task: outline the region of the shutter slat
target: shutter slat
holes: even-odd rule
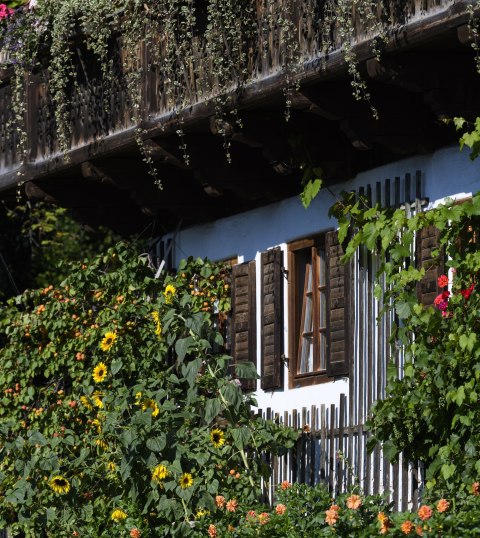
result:
[[[261,384],[263,390],[274,390],[282,387],[282,380],[283,364],[282,360],[283,344],[283,276],[282,272],[283,256],[281,248],[275,248],[262,253],[261,259]]]
[[[353,337],[351,324],[352,320],[351,291],[352,283],[351,279],[352,271],[352,262],[342,263],[343,250],[338,241],[338,235],[336,231],[327,232],[325,240],[326,246],[326,252],[328,287],[327,327],[328,335],[327,376],[344,376],[349,375],[350,363],[350,350],[351,338]]]
[[[417,283],[417,289],[416,287],[418,301],[425,306],[433,306],[433,301],[440,291],[437,285],[437,279],[445,270],[445,262],[444,253],[440,252],[436,258],[432,257],[432,252],[439,249],[440,232],[435,226],[431,225],[422,229],[418,232],[416,246],[416,265],[418,269],[424,267],[426,272],[421,281]]]
[[[232,271],[232,284],[231,288],[232,296],[232,323],[231,348],[233,364],[244,362],[253,362],[256,366],[256,296],[255,261],[253,261],[233,266]],[[256,379],[240,379],[243,390],[256,390]]]

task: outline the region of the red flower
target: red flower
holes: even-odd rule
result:
[[[461,290],[460,292],[466,301],[467,300],[468,300],[474,288],[474,285],[473,282],[469,288],[465,290]]]
[[[444,274],[437,278],[438,286],[440,287],[444,287],[448,285],[448,277]]]

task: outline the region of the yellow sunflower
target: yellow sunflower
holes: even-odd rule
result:
[[[104,351],[108,351],[114,344],[117,338],[117,333],[115,332],[107,332],[104,337],[100,345],[100,348]]]
[[[81,396],[80,399],[81,404],[89,410],[90,410],[94,409],[89,400],[86,396]]]
[[[97,446],[99,446],[101,449],[107,451],[109,447],[107,442],[102,439],[97,439],[95,442]]]
[[[206,509],[200,509],[196,512],[195,517],[196,520],[200,519],[210,514],[210,511]]]
[[[92,427],[94,427],[99,435],[102,431],[102,426],[100,420],[96,419],[93,419],[91,423]]]
[[[123,510],[117,509],[113,511],[111,515],[111,519],[115,522],[120,522],[126,519],[127,517],[127,515]]]
[[[183,473],[179,481],[179,484],[183,490],[184,489],[191,487],[193,484],[193,478],[191,474],[189,473]]]
[[[142,410],[145,411],[148,409],[152,409],[152,416],[155,417],[158,415],[160,410],[157,404],[154,400],[149,398],[145,398],[142,403]]]
[[[102,362],[100,362],[94,369],[92,375],[93,379],[96,383],[100,383],[104,381],[107,376],[107,366]]]
[[[95,406],[101,409],[104,407],[103,400],[102,402],[103,393],[97,391],[92,394],[92,400]]]
[[[221,429],[216,428],[210,431],[210,439],[212,443],[215,448],[219,448],[222,447],[225,443],[225,438],[224,433]]]
[[[159,338],[162,334],[162,327],[159,314],[157,311],[153,311],[152,313],[152,317],[156,326],[155,333]]]
[[[50,487],[52,488],[55,493],[60,494],[65,494],[69,492],[71,487],[69,481],[65,478],[61,476],[54,476],[49,482]]]
[[[169,474],[168,469],[162,464],[158,464],[152,471],[152,480],[156,482],[160,482],[164,480]]]
[[[165,289],[163,293],[164,295],[166,304],[172,304],[173,300],[174,297],[176,293],[176,289],[173,285],[169,284],[168,284]]]
[[[107,467],[108,470],[112,473],[116,471],[117,467],[115,463],[113,462],[108,462]]]

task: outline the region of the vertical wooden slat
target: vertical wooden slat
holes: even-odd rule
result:
[[[308,483],[312,486],[316,484],[316,451],[318,430],[317,417],[317,407],[312,404],[310,412],[310,425],[311,429],[310,448],[310,460],[309,479]]]
[[[298,482],[298,447],[301,440],[297,441],[297,442],[292,450],[292,459],[291,463],[292,481],[294,482]],[[294,429],[298,428],[298,414],[296,408],[292,412],[292,426]]]
[[[344,394],[340,394],[340,399],[339,420],[338,435],[338,455],[337,478],[337,494],[344,491],[343,487],[344,483],[343,474],[344,468],[343,463],[345,455],[344,450],[344,434],[345,422],[346,402],[346,398]]]
[[[329,490],[333,495],[335,480],[334,482],[335,459],[335,438],[334,434],[335,426],[335,415],[336,417],[335,409],[335,405],[331,404],[330,408],[329,441],[329,473],[328,482]]]
[[[321,404],[320,411],[320,426],[321,430],[320,439],[321,446],[320,461],[320,467],[319,472],[321,481],[325,480],[327,476],[326,467],[327,463],[326,454],[327,436],[326,423],[326,408],[325,404]]]

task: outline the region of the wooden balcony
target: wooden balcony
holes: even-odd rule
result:
[[[181,91],[167,80],[162,64],[162,39],[159,35],[156,51],[140,43],[138,50],[138,66],[141,76],[140,104],[137,115],[132,109],[120,36],[112,46],[115,70],[112,87],[107,93],[97,61],[79,44],[76,48],[76,84],[72,84],[68,151],[61,150],[46,72],[26,73],[25,144],[21,152],[18,132],[12,125],[12,93],[9,70],[2,75],[0,90],[0,190],[9,190],[24,181],[30,197],[49,199],[70,207],[90,201],[89,214],[102,214],[101,201],[110,200],[110,221],[115,227],[114,208],[122,220],[131,203],[148,218],[163,211],[168,226],[188,213],[194,220],[211,218],[277,199],[299,191],[298,176],[287,138],[300,132],[310,152],[322,167],[327,180],[336,181],[350,177],[358,171],[403,156],[433,149],[454,139],[438,122],[447,115],[475,115],[479,84],[472,51],[468,44],[468,6],[476,2],[444,0],[406,0],[404,8],[386,15],[391,18],[379,63],[371,49],[376,35],[361,24],[356,16],[351,38],[361,75],[366,79],[372,102],[380,111],[380,120],[373,119],[368,103],[354,101],[340,33],[335,25],[323,26],[322,1],[300,0],[286,25],[272,24],[269,12],[273,4],[266,0],[256,0],[257,32],[243,45],[244,63],[242,73],[232,70],[229,93],[224,97],[227,113],[218,118],[216,103],[220,85],[200,27],[192,40],[187,62],[179,66]],[[163,192],[154,187],[134,138],[139,129],[164,185]],[[237,108],[244,127],[239,129],[227,110]],[[287,42],[297,49],[295,65],[289,60]],[[323,36],[327,28],[332,45],[325,55]],[[291,102],[291,121],[285,122],[285,98]],[[224,143],[231,145],[232,164],[226,163]],[[276,9],[288,1],[275,1]],[[213,202],[222,195],[224,204]]]

